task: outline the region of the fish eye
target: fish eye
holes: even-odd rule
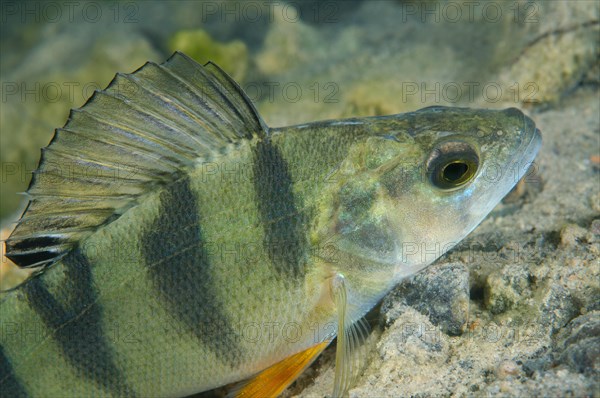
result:
[[[427,161],[427,173],[433,185],[443,190],[452,190],[460,187],[468,183],[476,174],[479,164],[479,159],[476,152],[469,144],[459,141],[445,142],[437,146],[430,155]]]

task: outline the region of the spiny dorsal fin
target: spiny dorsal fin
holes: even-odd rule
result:
[[[199,158],[206,158],[230,143],[266,134],[267,128],[244,92],[225,72],[212,63],[202,66],[183,54],[176,52],[164,64],[147,63],[131,74],[117,74],[105,90],[95,92],[83,107],[72,111],[64,127],[57,129],[48,147],[43,148],[39,166],[33,175],[28,191],[30,202],[6,244],[6,256],[22,268],[49,264],[68,252],[82,239],[104,223],[111,221],[136,203],[136,198],[156,185],[171,181],[188,168]]]

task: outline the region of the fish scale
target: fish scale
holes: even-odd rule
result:
[[[173,379],[183,395],[195,391],[194,386],[219,386],[213,380],[234,380],[254,374],[251,361],[265,354],[265,349],[271,348],[271,362],[284,358],[286,352],[277,346],[287,342],[281,333],[286,322],[290,322],[290,341],[302,340],[296,331],[308,315],[278,311],[286,301],[291,308],[307,300],[294,272],[282,275],[280,267],[272,262],[273,254],[286,248],[266,247],[264,211],[259,210],[258,200],[269,201],[269,193],[257,189],[256,176],[249,172],[247,178],[241,179],[234,173],[215,173],[205,164],[201,164],[194,173],[169,185],[87,239],[81,244],[99,290],[94,306],[101,308],[105,319],[110,321],[102,326],[106,334],[125,333],[123,338],[112,341],[123,361],[132,364],[120,370],[135,395],[160,393],[160,386],[147,382],[153,380]],[[223,169],[235,169],[234,165],[251,165],[257,157],[255,147],[247,144],[245,151],[237,150],[212,163]],[[166,373],[160,362],[150,362],[137,345],[138,340],[155,347],[164,346],[165,355],[179,354]],[[203,246],[197,233],[200,229],[208,247],[195,264],[186,254]],[[274,215],[286,221],[297,216],[297,212],[285,205]],[[66,267],[63,259],[39,277],[45,281]],[[68,384],[57,384],[54,390],[44,381],[39,390],[49,394],[67,391]],[[280,245],[289,246],[297,234],[287,237],[280,222],[276,232],[282,233]],[[250,305],[261,310],[245,318],[239,314]],[[123,257],[125,270],[115,270],[116,254]],[[102,392],[121,396],[124,390],[114,386]],[[308,345],[313,345],[314,331],[307,329],[300,333],[309,336]],[[83,322],[90,314],[90,310],[73,314]],[[150,312],[144,311],[150,296],[155,300]],[[244,358],[250,370],[235,369]],[[57,345],[59,332],[44,344]],[[172,333],[172,341],[181,341],[181,347],[175,347],[167,341]],[[258,187],[265,187],[272,178],[266,176]],[[192,274],[185,267],[193,267],[203,272]],[[77,336],[75,329],[74,341],[85,340],[85,336]],[[249,261],[243,261],[240,253],[248,254]],[[185,386],[182,380],[191,380],[191,386]],[[229,288],[214,290],[215,286],[225,286]],[[65,286],[61,279],[55,287]],[[256,201],[247,201],[251,196],[256,196]],[[159,335],[146,333],[161,330]],[[37,346],[38,353],[46,348]],[[295,293],[289,286],[296,285]],[[142,373],[130,372],[136,368]],[[120,278],[113,279],[116,271]]]
[[[515,109],[501,111],[435,107],[398,115],[327,121],[269,129],[236,83],[213,64],[201,66],[178,52],[163,65],[148,64],[131,75],[118,75],[106,91],[96,94],[56,135],[40,164],[40,175],[29,188],[34,198],[7,243],[7,256],[22,266],[44,266],[37,275],[0,298],[0,392],[2,396],[183,396],[227,385],[231,396],[257,397],[278,395],[338,336],[333,396],[344,396],[358,375],[365,358],[359,347],[364,334],[361,319],[396,283],[427,266],[469,233],[516,183],[507,173],[495,182],[485,178],[485,167],[528,166],[540,146],[540,134],[531,120]],[[74,178],[67,184],[44,178],[51,161],[72,165],[74,171],[113,172],[124,162],[126,176]],[[451,173],[445,171],[454,164],[462,165]],[[133,154],[129,158],[120,151],[125,148]],[[137,163],[141,173],[131,173]],[[121,150],[110,150],[117,141]],[[117,99],[123,105],[112,109]]]

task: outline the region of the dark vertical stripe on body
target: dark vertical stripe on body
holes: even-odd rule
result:
[[[0,346],[0,397],[10,397],[19,398],[28,396],[26,391],[19,381],[14,373],[10,360],[5,354],[2,346]]]
[[[209,256],[202,232],[198,201],[190,186],[190,182],[187,177],[178,180],[161,192],[159,215],[142,240],[142,251],[150,276],[160,295],[166,301],[170,315],[190,333],[194,335],[217,356],[224,359],[230,366],[236,368],[243,356],[235,332],[223,310],[223,305],[219,300],[217,289],[213,280]]]
[[[66,274],[64,290],[66,301],[64,306],[48,291],[42,278],[38,277],[26,284],[23,288],[30,306],[41,318],[46,327],[52,330],[53,337],[66,359],[73,367],[78,375],[92,381],[115,396],[135,395],[133,390],[127,385],[126,381],[114,362],[114,352],[109,342],[106,338],[102,326],[102,310],[100,305],[97,301],[97,294],[93,284],[90,262],[77,248],[62,259]],[[53,366],[53,364],[41,364],[38,366]]]
[[[266,139],[258,143],[255,149],[254,168],[254,186],[258,203],[258,208],[265,236],[263,244],[278,274],[285,276],[294,281],[305,274],[304,256],[306,244],[305,240],[303,215],[299,213],[293,192],[293,182],[286,162],[278,148]]]

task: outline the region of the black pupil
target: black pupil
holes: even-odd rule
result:
[[[468,165],[464,163],[460,162],[454,162],[456,163],[451,163],[446,166],[443,170],[443,178],[448,181],[453,182],[457,181],[463,177],[468,170]]]

